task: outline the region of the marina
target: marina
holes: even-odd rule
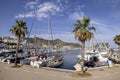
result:
[[[0,0],[0,11],[2,11],[0,18],[1,23],[0,36],[0,80],[119,80],[120,78],[120,32],[119,28],[120,24],[120,0],[85,0],[87,1],[81,0],[9,0],[3,1],[5,0]]]
[[[78,49],[76,50],[68,50],[59,52],[59,55],[63,55],[61,57],[63,56],[63,61],[59,63],[59,65],[56,64],[56,66],[51,66],[53,65],[49,66],[51,65],[46,65],[47,62],[48,64],[47,59],[45,63],[44,61],[44,65],[43,63],[41,66],[46,67],[44,66],[49,67],[51,67],[61,69],[74,70],[75,70],[74,66],[78,61],[78,57],[80,54],[80,50]],[[36,67],[39,67],[40,65],[39,65],[35,64],[34,64],[29,61],[27,62],[29,63],[24,62],[23,61],[27,61],[25,60],[28,59],[32,61],[37,59],[37,55],[36,57],[32,57],[34,58],[30,57],[32,59],[27,58],[27,56],[24,60],[21,61],[23,62],[21,64],[24,65],[34,66],[35,67],[35,65],[37,66]],[[6,62],[7,64],[7,60],[4,59],[8,59],[7,58],[3,59],[2,58],[1,56],[0,58],[2,62]],[[106,64],[104,64],[100,66],[97,67],[106,66],[108,65]],[[94,53],[91,57],[95,56]],[[56,62],[58,61],[56,61],[52,63],[52,64]],[[51,54],[54,55],[57,53],[53,53],[55,54]],[[115,57],[114,60],[112,60],[114,63]],[[9,59],[11,57],[8,57],[8,58]],[[41,63],[39,62],[38,62],[39,64]],[[9,56],[10,54],[11,54],[10,52]],[[58,58],[56,59],[58,60]],[[119,58],[118,60],[120,60]],[[105,61],[103,62],[105,63]],[[58,55],[58,52],[57,54]],[[89,54],[88,55],[89,57]],[[117,65],[117,62],[116,63]]]

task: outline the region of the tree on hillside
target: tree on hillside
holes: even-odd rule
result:
[[[25,22],[21,20],[16,20],[16,24],[15,25],[11,27],[10,31],[16,36],[17,40],[16,54],[15,63],[16,66],[17,64],[18,52],[20,44],[21,39],[25,37],[28,32],[26,25],[26,22]]]
[[[94,33],[92,31],[96,29],[92,26],[90,26],[90,19],[86,17],[83,17],[82,20],[77,20],[75,24],[74,25],[75,27],[73,31],[74,34],[76,39],[79,39],[77,40],[81,42],[81,48],[82,46],[81,51],[81,58],[82,58],[80,63],[81,65],[81,69],[84,74],[85,72],[84,68],[85,54],[85,42],[88,41],[90,41],[93,37],[94,39]]]
[[[114,41],[119,47],[119,53],[120,51],[120,34],[119,34],[115,36],[113,40],[114,40]]]

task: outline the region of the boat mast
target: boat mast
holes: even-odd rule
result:
[[[25,49],[28,53],[28,46],[29,42],[28,44],[28,39],[26,39],[25,46],[24,47],[24,51]],[[24,19],[26,19],[25,12],[23,12],[24,17],[23,15],[23,21],[27,21]],[[28,34],[29,36],[29,33]],[[28,38],[28,37],[27,36],[27,38]]]
[[[48,49],[50,52],[50,49],[53,49],[53,45],[49,42],[51,41],[52,43],[53,39],[52,30],[51,26],[50,15],[48,15],[48,33],[49,37],[48,42]]]
[[[36,54],[37,42],[36,32],[37,22],[37,7],[36,6],[35,11],[34,24],[34,46],[35,54]]]

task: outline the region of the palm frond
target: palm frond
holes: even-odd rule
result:
[[[76,39],[78,39],[80,41],[85,41],[90,40],[95,37],[94,36],[93,32],[90,31],[95,30],[95,28],[93,27],[89,27],[90,19],[85,17],[83,17],[83,19],[81,21],[79,20],[76,21],[76,24],[74,24],[75,27],[73,31]]]
[[[88,30],[93,31],[91,30],[96,31],[96,28],[92,26],[93,27],[88,27]]]
[[[25,22],[21,20],[16,20],[16,25],[14,26],[12,26],[11,30],[10,28],[10,33],[11,31],[14,35],[15,33],[15,36],[25,36],[28,32],[26,25],[26,22]]]
[[[115,39],[113,39],[116,44],[120,45],[120,34],[117,35],[113,38]]]

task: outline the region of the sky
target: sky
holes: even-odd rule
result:
[[[13,34],[9,32],[9,29],[13,26],[15,25],[15,21],[18,20],[25,20],[23,21],[27,22],[27,26],[31,36],[33,37],[36,34],[37,37],[39,37],[47,39],[49,38],[48,31],[48,17],[49,15],[52,30],[53,38],[56,39],[60,39],[67,42],[73,42],[78,43],[78,42],[74,37],[74,33],[73,35],[72,30],[76,27],[72,24],[75,24],[77,19],[81,20],[83,16],[89,17],[91,20],[90,24],[93,26],[95,26],[96,30],[94,33],[95,34],[95,38],[94,38],[97,43],[100,42],[106,42],[110,43],[110,46],[113,47],[118,47],[116,46],[118,45],[114,44],[113,39],[115,36],[115,35],[120,34],[120,28],[119,30],[120,24],[120,0],[0,0],[0,36],[14,36]]]

